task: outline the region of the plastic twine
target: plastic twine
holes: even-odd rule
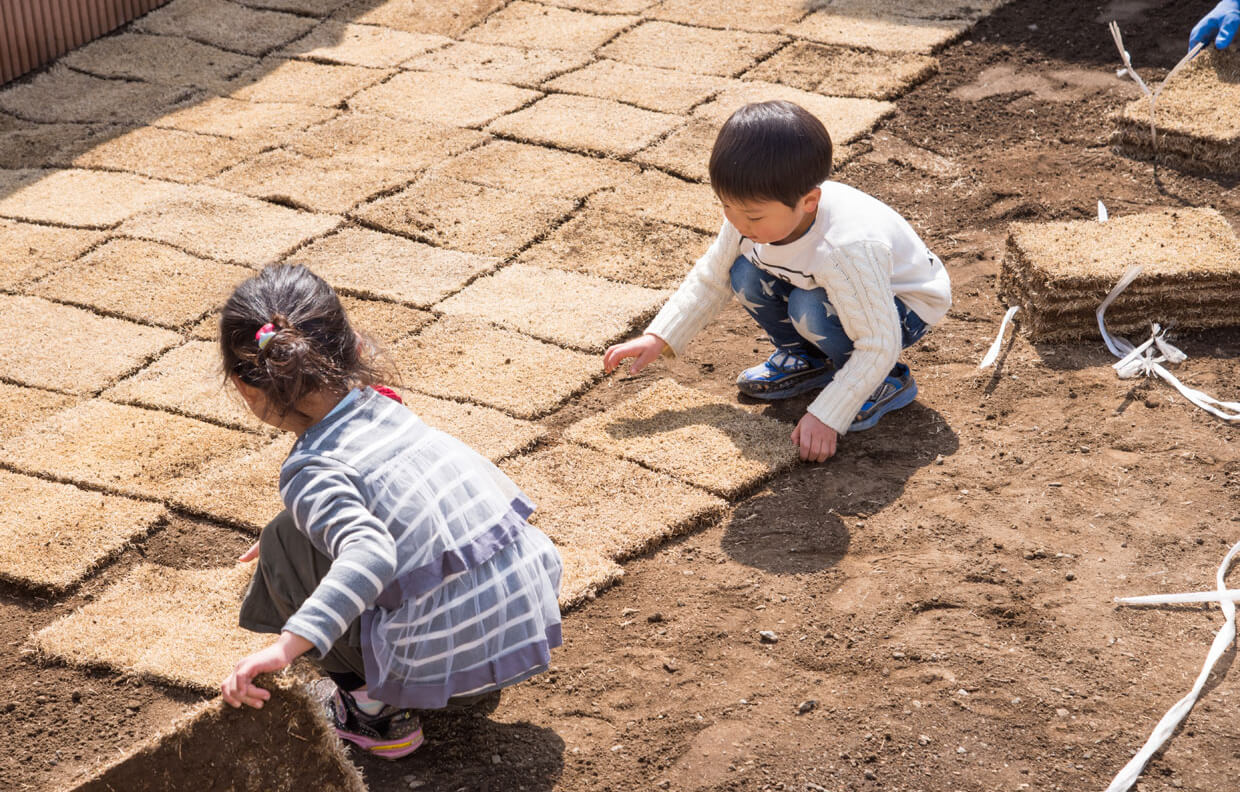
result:
[[[998,333],[979,365],[979,370],[983,370],[993,364],[997,358],[1007,328],[1015,313],[1019,310],[1020,306],[1012,306],[1007,311],[1002,319]]]

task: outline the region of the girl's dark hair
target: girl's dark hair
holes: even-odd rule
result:
[[[319,390],[342,395],[352,387],[380,384],[384,374],[374,362],[375,346],[352,328],[338,296],[326,282],[303,265],[269,265],[254,276],[240,283],[226,302],[220,318],[220,348],[225,379],[235,374],[244,383],[260,388],[280,417],[288,414],[302,397]],[[260,350],[256,333],[267,324],[274,325],[275,335]]]
[[[719,197],[742,201],[755,200],[776,200],[790,207],[829,177],[832,169],[833,146],[829,134],[820,120],[803,108],[791,102],[779,100],[745,105],[733,113],[721,128],[714,144],[709,163],[711,186]]]

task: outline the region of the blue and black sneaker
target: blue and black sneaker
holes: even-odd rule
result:
[[[883,382],[863,405],[856,418],[849,428],[849,432],[857,432],[872,428],[885,414],[906,406],[914,401],[918,392],[916,384],[907,365],[898,362]]]
[[[741,393],[754,398],[772,400],[788,398],[812,390],[824,387],[830,382],[834,374],[834,369],[828,361],[791,350],[777,350],[763,363],[745,370],[738,376],[737,386]]]

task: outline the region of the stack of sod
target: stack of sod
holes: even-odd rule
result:
[[[1151,137],[1149,100],[1143,96],[1132,101],[1117,116],[1118,127],[1111,138],[1118,152],[1144,159],[1154,158],[1171,166],[1192,170],[1240,175],[1240,114],[1235,111],[1240,102],[1240,52],[1208,49],[1175,76],[1159,96],[1155,113],[1157,136],[1156,151]]]
[[[1097,334],[1095,310],[1130,265],[1141,264],[1144,271],[1109,308],[1106,317],[1109,331],[1125,333],[1146,330],[1152,322],[1184,329],[1205,329],[1240,324],[1234,305],[1240,296],[1240,239],[1225,219],[1213,209],[1176,209],[1122,217],[1103,223],[1091,220],[1037,224],[1012,224],[1000,276],[1000,292],[1010,304],[1024,306],[1020,321],[1033,339],[1053,342]]]

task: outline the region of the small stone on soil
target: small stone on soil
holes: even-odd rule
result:
[[[663,622],[665,618],[662,613],[658,612],[654,612],[646,618],[649,623],[656,623]]]
[[[759,631],[760,642],[764,644],[774,644],[778,642],[778,636],[773,631],[767,630]]]
[[[797,714],[802,715],[806,714],[814,710],[817,706],[817,700],[805,700],[800,703],[797,708]]]
[[[673,660],[668,660],[663,663],[663,668],[669,673],[675,673],[679,671],[679,667],[677,663]]]

